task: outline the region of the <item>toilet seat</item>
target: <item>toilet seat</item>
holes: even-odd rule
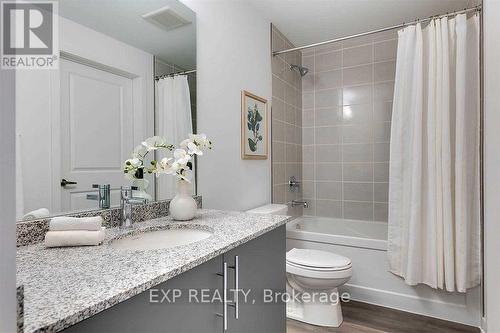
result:
[[[352,266],[347,266],[341,269],[330,270],[326,269],[312,269],[309,267],[296,265],[287,261],[286,266],[286,270],[287,274],[291,274],[295,275],[309,278],[326,279],[339,279],[350,278],[352,275]]]
[[[350,259],[337,254],[325,251],[306,249],[300,249],[294,248],[286,253],[286,269],[287,273],[293,274],[305,277],[324,279],[337,279],[348,278],[352,276],[352,264]]]

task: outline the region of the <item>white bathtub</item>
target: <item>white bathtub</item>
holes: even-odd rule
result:
[[[361,247],[370,249],[387,250],[387,223],[366,221],[335,219],[320,217],[300,217],[287,224],[287,238],[310,241],[342,245]]]
[[[475,326],[480,326],[480,293],[479,288],[472,289],[465,294],[444,292],[435,290],[423,285],[414,287],[406,285],[402,279],[389,272],[387,256],[387,224],[382,222],[337,219],[320,217],[300,217],[287,224],[287,249],[298,248],[318,249],[332,252],[350,258],[353,264],[353,275],[351,279],[341,290],[350,293],[352,299],[365,302]]]

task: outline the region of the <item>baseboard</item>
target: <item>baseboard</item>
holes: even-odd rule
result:
[[[395,309],[398,310],[455,322],[476,327],[480,327],[480,320],[478,314],[469,312],[465,306],[451,303],[446,303],[441,301],[417,297],[409,295],[355,285],[347,284],[341,288],[342,292],[349,292],[352,300]]]

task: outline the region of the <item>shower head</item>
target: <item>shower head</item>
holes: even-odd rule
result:
[[[298,72],[302,77],[304,76],[308,73],[309,69],[305,67],[297,65],[290,64],[290,70],[294,70]]]

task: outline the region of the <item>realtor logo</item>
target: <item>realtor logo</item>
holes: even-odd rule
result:
[[[1,26],[2,30],[1,35],[1,69],[58,69],[58,29],[57,2],[53,1],[1,1]]]

